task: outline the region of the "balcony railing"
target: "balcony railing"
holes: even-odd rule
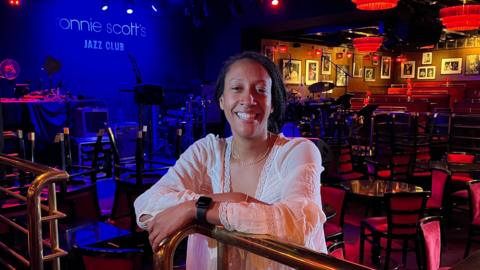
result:
[[[217,270],[228,270],[227,251],[227,246],[233,246],[297,269],[325,270],[340,269],[360,270],[371,269],[365,266],[343,260],[324,254],[315,252],[300,246],[271,239],[267,236],[263,235],[254,235],[228,231],[220,227],[192,224],[179,231],[170,237],[163,240],[158,251],[154,256],[154,263],[155,269],[169,270],[173,268],[173,255],[179,243],[188,235],[198,233],[217,240]]]
[[[56,191],[55,182],[64,182],[69,177],[66,172],[17,158],[0,154],[0,164],[6,165],[10,167],[14,167],[21,171],[28,172],[36,176],[28,188],[26,197],[16,192],[14,188],[0,187],[0,191],[4,194],[26,203],[27,227],[17,223],[5,215],[0,214],[0,221],[28,236],[28,247],[27,256],[22,255],[15,249],[0,241],[0,250],[9,255],[9,258],[13,258],[26,268],[40,270],[44,270],[44,262],[49,261],[53,270],[60,269],[60,258],[68,253],[59,247],[58,219],[65,217],[65,214],[57,210]],[[42,222],[49,222],[49,227],[48,239],[43,239],[42,230]],[[48,187],[48,205],[41,204],[41,193]],[[2,264],[8,269],[14,269],[7,260],[0,258],[0,264]],[[44,247],[49,248],[48,255],[44,255]],[[42,217],[42,211],[47,214]]]

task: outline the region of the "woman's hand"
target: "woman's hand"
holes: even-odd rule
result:
[[[195,214],[195,201],[188,201],[166,209],[158,214],[148,223],[149,241],[151,245],[154,252],[158,250],[159,245],[162,240],[178,230],[184,227],[188,224],[193,221]]]

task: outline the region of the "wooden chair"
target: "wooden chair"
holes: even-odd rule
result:
[[[418,242],[417,253],[416,258],[417,256],[418,269],[423,270],[430,270],[449,269],[448,267],[440,268],[441,262],[442,237],[443,233],[442,232],[442,218],[439,216],[430,216],[422,219],[418,222],[417,230]]]
[[[360,236],[360,263],[363,263],[365,241],[372,242],[372,257],[376,255],[374,251],[381,248],[381,238],[385,238],[387,241],[385,261],[384,269],[388,269],[390,261],[390,254],[392,250],[392,240],[402,241],[402,263],[406,266],[407,259],[408,241],[413,240],[416,242],[417,238],[416,231],[417,222],[422,218],[424,212],[427,199],[429,192],[418,192],[414,193],[389,193],[385,194],[385,203],[387,216],[367,218],[361,221]]]
[[[480,243],[480,239],[476,238],[480,235],[480,180],[475,180],[468,183],[469,187],[468,192],[469,190],[470,214],[470,221],[469,230],[465,252],[464,257],[465,259],[469,254],[472,242]]]
[[[327,242],[332,241],[336,242],[344,240],[344,231],[343,233],[344,217],[346,191],[340,186],[329,186],[321,185],[321,196],[323,204],[327,204],[334,208],[336,212],[336,215],[324,224],[325,237]]]

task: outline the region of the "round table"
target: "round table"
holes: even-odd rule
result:
[[[423,190],[421,187],[411,184],[403,182],[390,181],[378,180],[352,180],[341,183],[342,185],[349,190],[352,194],[369,197],[383,197],[385,193],[411,192],[422,192]]]

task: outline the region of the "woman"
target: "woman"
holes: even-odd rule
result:
[[[228,59],[221,72],[216,87],[216,97],[232,129],[232,136],[225,139],[209,135],[190,146],[165,176],[134,202],[139,226],[148,230],[151,245],[155,251],[161,240],[195,219],[217,225],[222,225],[228,230],[259,234],[267,234],[280,240],[296,243],[321,252],[326,252],[323,228],[325,217],[321,207],[320,190],[320,175],[323,170],[320,153],[313,143],[305,139],[289,139],[278,133],[285,109],[285,89],[278,68],[267,58],[257,53],[247,52]],[[200,235],[189,236],[187,255],[187,269],[216,269],[216,255],[214,241]],[[229,248],[229,262],[233,269],[283,269],[281,265],[234,248]]]

